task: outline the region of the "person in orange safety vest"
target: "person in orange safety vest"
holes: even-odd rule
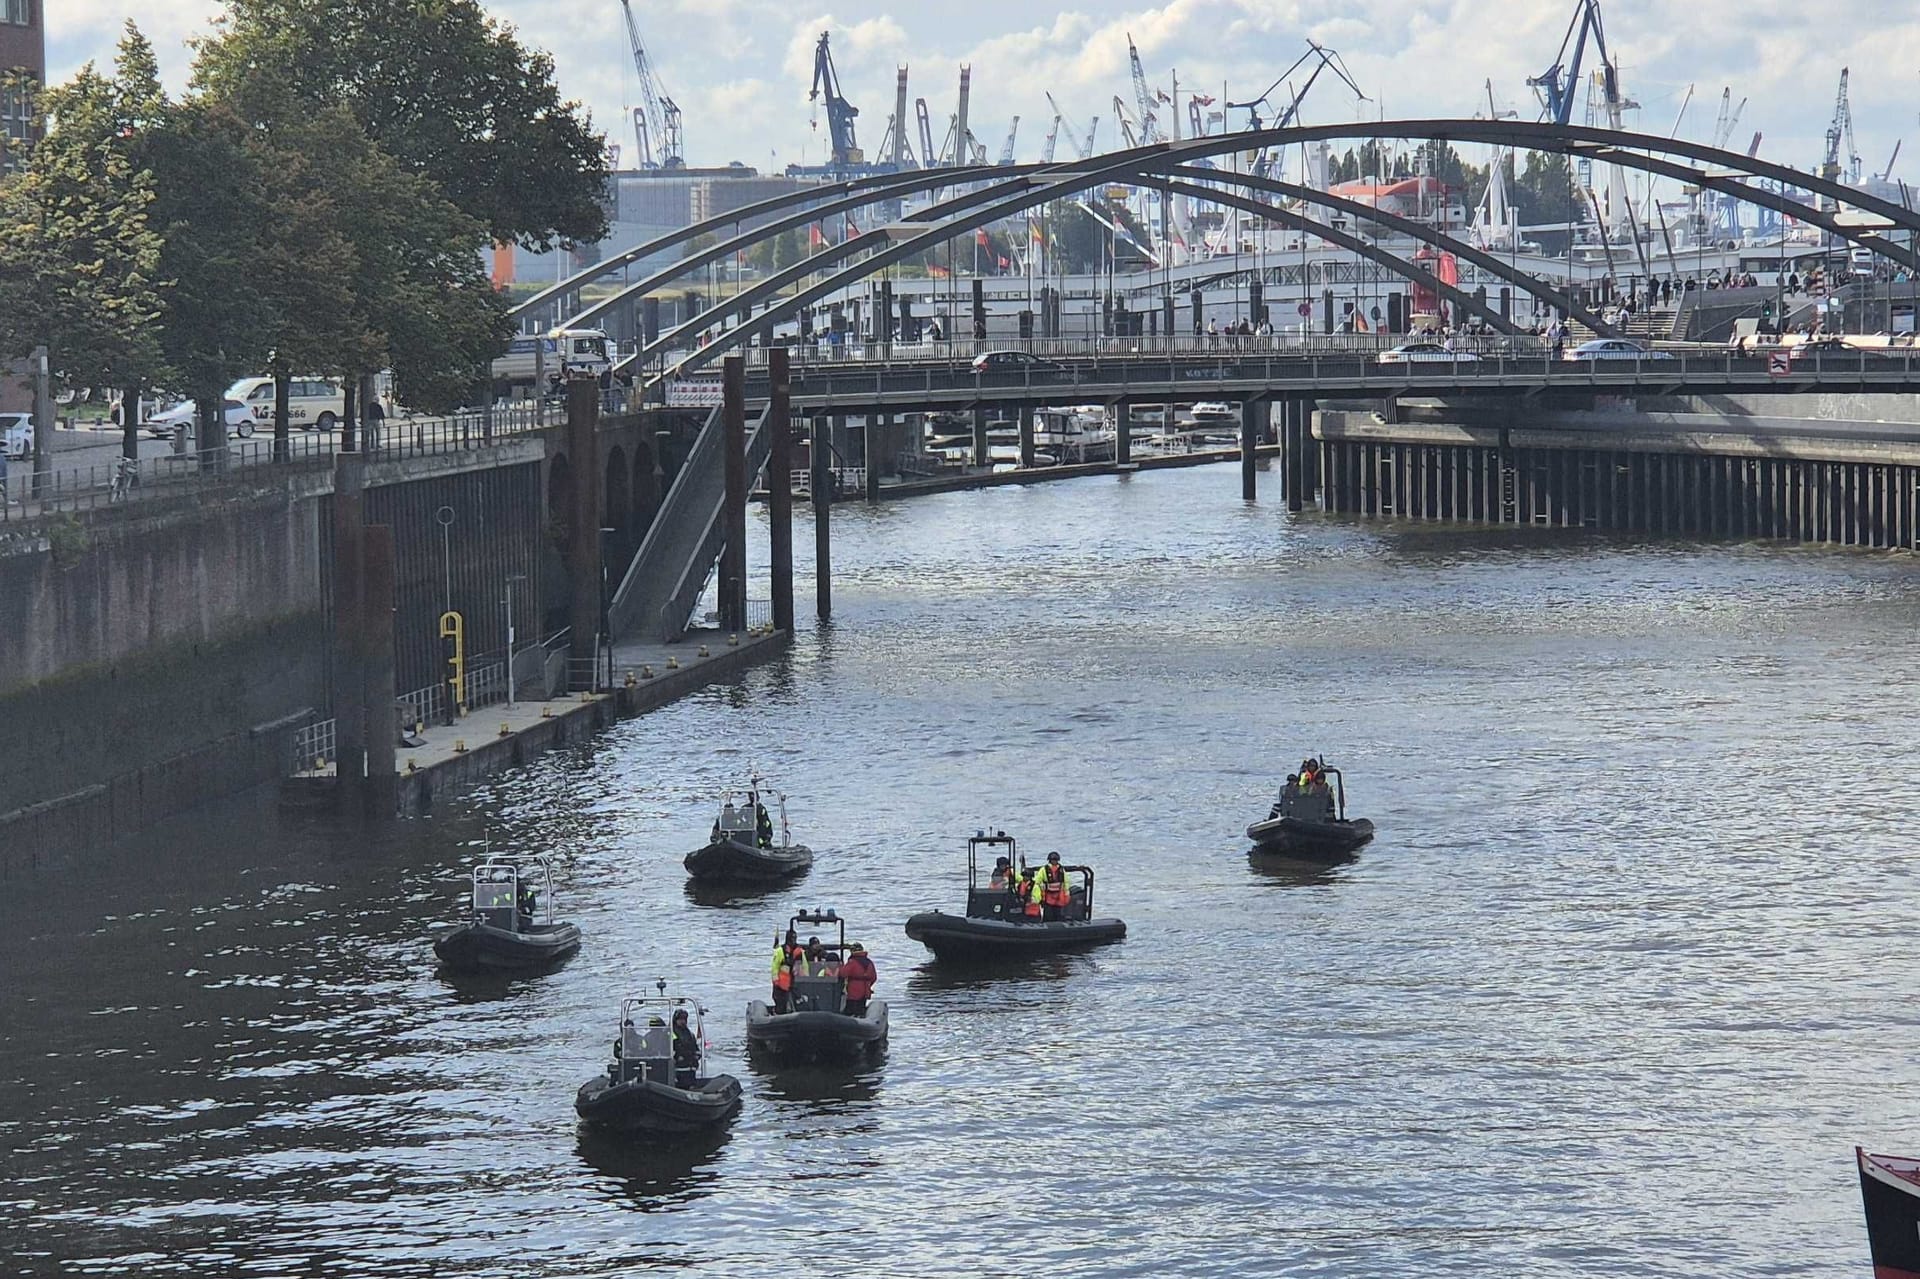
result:
[[[1059,852],[1050,852],[1040,875],[1044,916],[1048,920],[1061,920],[1064,916],[1064,911],[1070,900],[1070,891]]]

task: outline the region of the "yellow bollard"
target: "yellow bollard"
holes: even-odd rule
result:
[[[679,669],[679,664],[676,656],[670,656],[667,662],[668,669],[673,670]]]
[[[550,719],[552,714],[550,706],[543,706],[541,712],[541,719]]]
[[[583,690],[579,695],[579,701],[584,704],[592,701],[591,694],[587,691]]]
[[[710,656],[709,650],[706,645],[700,645],[698,652],[698,656],[705,658]]]
[[[467,748],[464,739],[457,739],[453,749],[456,754],[466,753]]]
[[[650,679],[655,676],[650,665],[643,665],[641,668],[641,677],[644,679]]]
[[[510,735],[510,730],[507,723],[502,722],[499,729],[499,737],[504,738]]]
[[[637,683],[636,674],[631,670],[627,670],[625,678],[625,687],[630,688],[635,687]]]
[[[736,634],[730,634],[729,636],[728,643],[730,647],[737,647],[739,642],[739,636]]]

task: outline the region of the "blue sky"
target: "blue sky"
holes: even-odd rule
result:
[[[685,111],[689,157],[697,165],[738,160],[763,168],[824,157],[826,122],[807,102],[814,39],[829,29],[846,96],[860,108],[859,139],[870,152],[878,149],[892,106],[895,66],[910,64],[911,97],[927,97],[937,142],[954,107],[958,66],[972,64],[972,131],[996,155],[1017,112],[1020,158],[1035,159],[1051,121],[1044,94],[1051,89],[1081,134],[1096,113],[1103,145],[1117,142],[1111,102],[1116,93],[1131,101],[1125,38],[1133,34],[1155,88],[1190,87],[1240,98],[1260,93],[1314,38],[1338,50],[1372,100],[1362,103],[1324,77],[1302,115],[1310,123],[1338,123],[1364,117],[1467,115],[1486,108],[1489,79],[1497,105],[1534,119],[1539,109],[1524,80],[1552,63],[1573,10],[1570,0],[1371,0],[1175,0],[1156,6],[1087,0],[1053,13],[1013,0],[974,0],[966,5],[842,3],[812,8],[774,0],[633,0],[661,80]],[[1920,7],[1906,0],[1605,0],[1607,33],[1641,110],[1628,117],[1630,127],[1709,139],[1725,86],[1748,102],[1736,133],[1737,150],[1763,131],[1762,156],[1802,168],[1817,164],[1842,65],[1851,65],[1856,138],[1868,174],[1882,170],[1897,139],[1920,161]],[[589,105],[598,124],[632,153],[626,109],[636,93],[619,0],[494,0],[489,9],[555,56],[565,92]],[[211,0],[62,0],[53,12],[49,57],[54,77],[109,54],[122,21],[133,16],[154,39],[170,81],[184,82],[191,40],[220,6]]]

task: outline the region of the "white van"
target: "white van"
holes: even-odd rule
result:
[[[514,338],[507,352],[492,364],[492,377],[497,394],[515,386],[532,386],[539,365],[550,384],[562,383],[573,373],[586,373],[604,380],[610,370],[607,334],[599,329],[556,329],[543,336],[523,335]]]
[[[290,379],[289,425],[331,431],[345,415],[344,391],[338,382],[317,376],[296,376]],[[271,427],[274,418],[275,400],[274,378],[269,377],[243,378],[228,389],[227,398],[243,402],[255,424]]]

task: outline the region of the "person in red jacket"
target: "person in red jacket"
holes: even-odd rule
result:
[[[873,987],[877,982],[877,970],[861,944],[856,942],[850,945],[849,952],[839,967],[839,975],[845,984],[845,1014],[852,1016],[865,1016]]]

